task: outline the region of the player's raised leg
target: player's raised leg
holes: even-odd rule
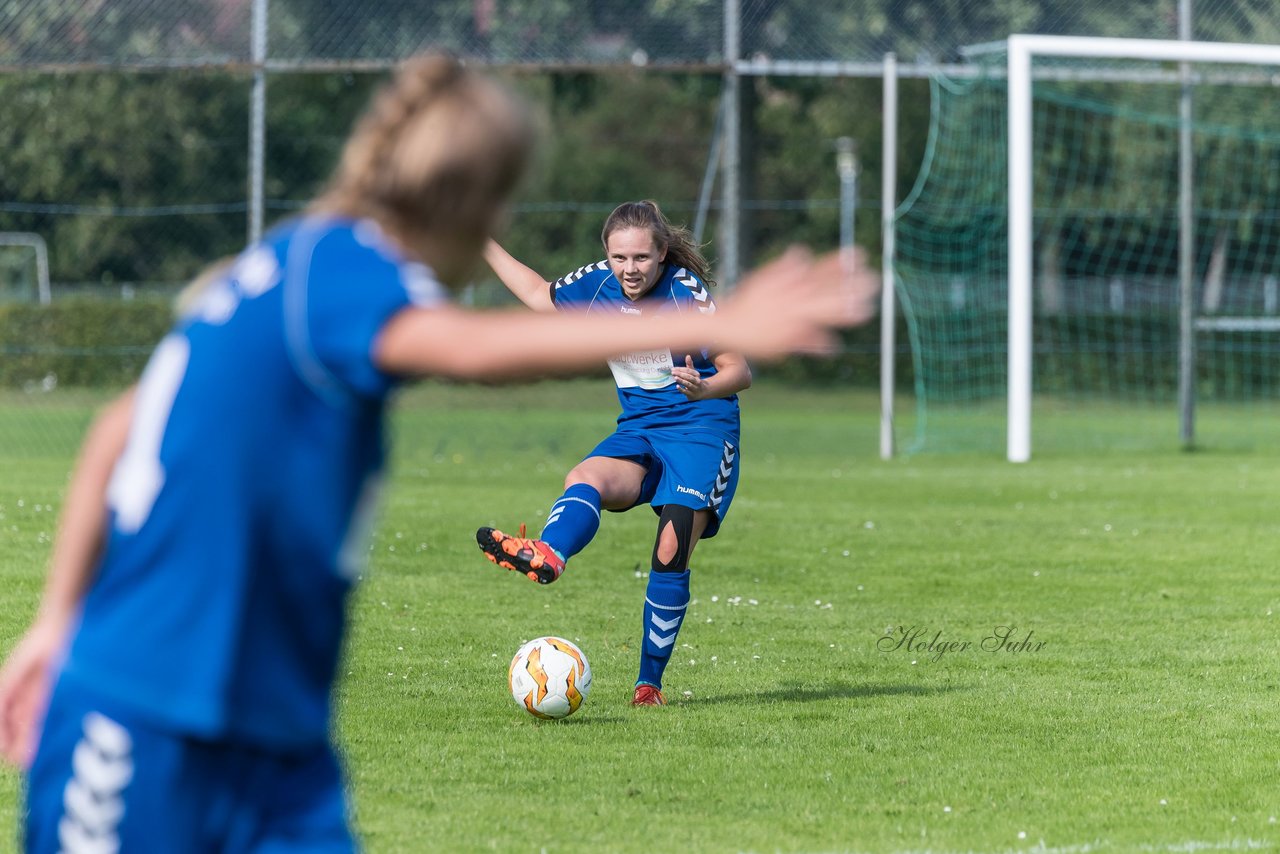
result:
[[[647,468],[630,460],[604,456],[589,456],[567,475],[565,491],[553,504],[542,532],[537,538],[525,538],[523,527],[519,536],[512,536],[494,528],[482,527],[476,533],[478,545],[490,560],[507,569],[516,571],[540,583],[551,583],[561,575],[568,559],[580,552],[594,537],[599,527],[602,509],[626,509],[637,501]]]

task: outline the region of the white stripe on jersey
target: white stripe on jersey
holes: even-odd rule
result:
[[[603,260],[593,264],[583,266],[561,278],[554,283],[554,288],[558,289],[566,285],[571,284],[590,272],[597,271],[602,271],[608,268],[607,260]]]
[[[678,282],[691,291],[700,312],[709,314],[715,312],[715,303],[711,300],[709,292],[705,285],[685,268],[679,268],[672,276],[672,287],[674,291],[674,283]]]
[[[289,240],[283,299],[285,338],[290,360],[302,381],[328,404],[341,408],[350,404],[352,396],[320,360],[312,345],[308,324],[308,284],[310,269],[317,244],[326,235],[329,222],[322,220],[309,220],[303,222]]]
[[[90,712],[83,719],[83,736],[74,748],[72,760],[73,774],[64,788],[63,814],[59,821],[58,836],[62,851],[66,854],[99,854],[119,851],[121,843],[118,830],[126,810],[123,791],[134,775],[131,737],[123,726],[96,712]]]

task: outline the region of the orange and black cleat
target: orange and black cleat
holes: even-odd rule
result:
[[[631,705],[634,706],[663,706],[667,704],[661,691],[656,687],[647,683],[642,683],[636,686]]]
[[[524,537],[525,529],[522,524],[519,537],[509,536],[496,529],[485,527],[478,529],[476,537],[479,546],[489,560],[506,569],[517,572],[541,584],[549,584],[559,578],[566,564],[548,544],[540,540]]]

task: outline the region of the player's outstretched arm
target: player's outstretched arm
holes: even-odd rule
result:
[[[492,238],[487,244],[484,253],[485,260],[507,289],[527,306],[536,311],[553,311],[554,307],[550,294],[550,283],[544,280],[541,275],[515,258]]]
[[[635,323],[633,318],[561,313],[531,316],[516,312],[468,312],[455,309],[406,309],[385,324],[373,351],[380,368],[398,375],[431,375],[473,380],[516,379],[585,368],[618,353],[663,346],[691,349],[712,344],[716,350],[740,353],[745,357],[767,359],[798,352],[827,353],[835,346],[834,329],[863,323],[872,316],[880,276],[865,266],[862,256],[841,258],[833,254],[816,260],[803,250],[793,250],[748,276],[714,314],[684,313],[671,315],[656,323]]]
[[[91,426],[69,484],[38,615],[0,671],[0,755],[9,762],[24,767],[29,763],[36,744],[38,723],[44,712],[54,674],[50,672],[54,658],[64,648],[74,615],[92,579],[106,536],[106,491],[111,472],[124,447],[133,411],[132,389],[106,407]]]

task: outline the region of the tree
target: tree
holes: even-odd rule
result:
[[[51,275],[58,281],[182,281],[208,260],[235,249],[244,239],[245,141],[247,137],[247,82],[223,74],[192,77],[85,73],[10,75],[0,80],[0,148],[4,153],[4,168],[0,172],[0,195],[8,204],[0,216],[0,230],[39,231],[50,246]],[[193,210],[189,216],[147,216],[146,211],[177,207]]]

